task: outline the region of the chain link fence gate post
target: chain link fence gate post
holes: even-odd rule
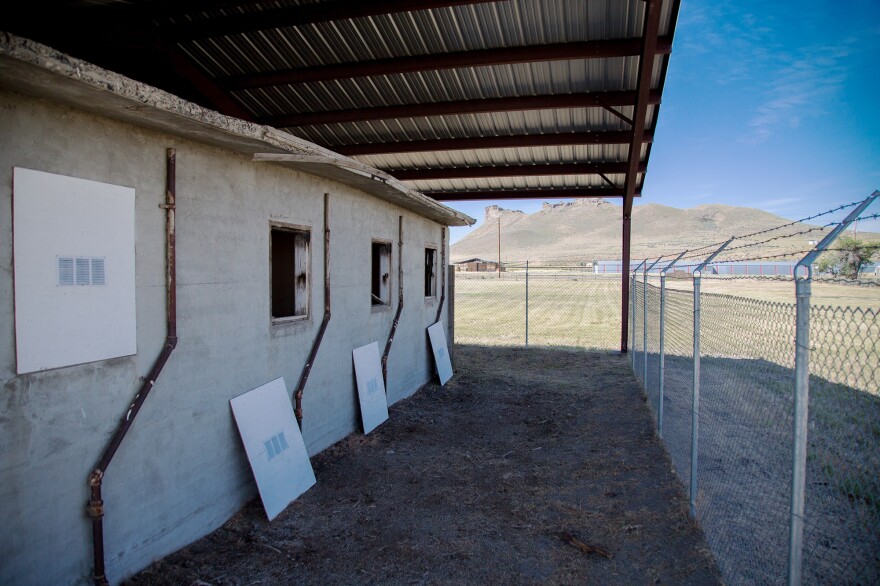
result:
[[[690,483],[689,493],[690,511],[692,518],[696,519],[696,503],[698,484],[698,474],[697,469],[698,449],[699,413],[700,379],[700,296],[701,272],[718,254],[735,239],[731,238],[717,249],[699,265],[693,270],[693,348],[692,419],[691,456]]]
[[[810,308],[812,273],[812,264],[821,253],[880,196],[880,191],[875,191],[872,195],[863,201],[810,252],[794,266],[794,275],[796,287],[796,320],[795,387],[793,429],[792,489],[791,494],[789,550],[788,586],[801,586],[803,573],[803,541],[808,437],[810,357]],[[798,275],[799,269],[806,269],[806,275],[802,277]]]

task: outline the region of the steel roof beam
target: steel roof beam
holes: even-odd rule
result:
[[[372,16],[490,2],[495,0],[333,0],[331,1],[299,6],[288,6],[206,19],[173,25],[166,32],[178,41],[191,40],[250,32]]]
[[[420,55],[355,62],[349,62],[222,77],[215,80],[218,84],[231,90],[353,78],[472,67],[567,60],[636,56],[640,54],[642,47],[641,39],[633,38],[497,48],[437,54]],[[671,52],[671,38],[658,41],[657,50],[663,53]]]
[[[461,201],[494,200],[543,199],[618,197],[622,197],[624,192],[618,188],[604,188],[542,189],[484,190],[436,191],[422,191],[423,194],[438,201]]]
[[[481,178],[502,177],[570,175],[624,173],[628,167],[627,163],[609,162],[611,163],[578,163],[496,166],[436,168],[385,170],[389,174],[402,181],[430,180],[464,178]]]
[[[637,186],[641,163],[642,137],[644,133],[648,107],[651,103],[651,84],[655,54],[658,37],[662,0],[646,0],[645,5],[646,10],[643,40],[643,47],[640,58],[633,123],[633,138],[630,146],[628,160],[629,167],[627,171],[624,186],[625,193],[624,202],[624,216],[631,216],[633,202],[632,198]]]
[[[257,122],[278,128],[386,119],[413,118],[449,115],[549,109],[574,109],[607,105],[632,106],[636,103],[636,92],[623,91],[512,97],[399,105],[362,108],[261,117]],[[650,92],[649,103],[660,104],[660,92]]]
[[[629,144],[632,139],[632,133],[628,131],[595,131],[593,132],[578,132],[532,135],[518,135],[422,140],[328,146],[332,151],[349,156],[440,151],[516,148],[555,146],[621,144]],[[653,132],[646,131],[642,141],[648,143],[653,141]]]
[[[163,55],[174,70],[187,81],[219,111],[223,114],[248,121],[253,121],[253,117],[231,97],[220,88],[207,76],[184,54],[173,44],[161,38],[154,40],[153,46],[159,53]]]

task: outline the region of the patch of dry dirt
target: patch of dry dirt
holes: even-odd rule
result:
[[[699,529],[688,519],[686,498],[653,429],[648,409],[623,355],[563,350],[457,346],[454,354],[457,375],[443,389],[433,383],[391,408],[391,419],[367,437],[355,433],[312,459],[318,483],[269,524],[258,500],[253,501],[218,530],[141,572],[130,584],[482,584],[720,584],[720,576]]]

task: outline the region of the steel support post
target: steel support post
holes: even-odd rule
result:
[[[699,423],[700,373],[700,299],[701,276],[702,270],[725,248],[735,239],[731,238],[717,249],[693,271],[693,329],[693,378],[692,413],[691,460],[689,495],[690,515],[696,520],[696,501],[698,486],[698,447]]]
[[[662,258],[662,256],[644,269],[643,278],[643,384],[646,396],[648,395],[648,364],[647,341],[647,332],[648,334],[647,319],[648,303],[647,274]]]
[[[793,426],[793,447],[789,550],[788,582],[789,586],[799,586],[802,582],[804,520],[809,407],[810,309],[812,266],[817,257],[830,246],[848,226],[852,224],[880,195],[880,191],[875,191],[862,202],[809,253],[793,269],[796,286],[796,325],[795,388]],[[799,278],[798,273],[801,268],[806,269],[806,275]]]
[[[525,346],[528,347],[529,343],[529,262],[527,259],[526,263],[525,284]]]
[[[627,353],[630,337],[628,340],[628,326],[630,318],[629,311],[629,300],[631,297],[631,285],[628,274],[630,269],[630,254],[631,218],[627,214],[624,207],[624,214],[622,220],[622,249],[621,274],[621,353]]]
[[[666,274],[684,255],[687,251],[683,251],[675,260],[661,270],[660,279],[660,323],[659,346],[659,360],[658,403],[657,418],[658,416],[658,434],[661,439],[663,436],[663,411],[665,368],[665,334],[666,286]]]

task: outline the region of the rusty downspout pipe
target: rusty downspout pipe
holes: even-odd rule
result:
[[[295,416],[301,430],[303,417],[302,408],[302,396],[319,348],[331,317],[330,278],[330,240],[329,217],[329,193],[324,193],[324,200],[324,316],[319,330],[308,357],[294,394],[295,400]]]
[[[168,148],[166,160],[166,203],[159,206],[166,210],[166,338],[162,350],[119,424],[95,467],[88,477],[90,496],[86,509],[87,516],[91,518],[94,562],[94,581],[97,586],[104,586],[108,584],[105,573],[104,555],[102,481],[108,467],[167,361],[177,344],[176,309],[176,259],[175,234],[176,168],[176,149]]]
[[[403,244],[403,216],[399,216],[399,225],[398,248],[399,248],[398,259],[399,268],[398,273],[399,297],[398,306],[384,350],[381,362],[384,385],[387,395],[388,386],[387,363],[394,338],[400,319],[404,303],[403,270],[402,256]]]
[[[434,323],[439,322],[445,301],[446,289],[446,227],[442,225],[441,230],[441,280],[440,284],[441,290],[441,296]]]

